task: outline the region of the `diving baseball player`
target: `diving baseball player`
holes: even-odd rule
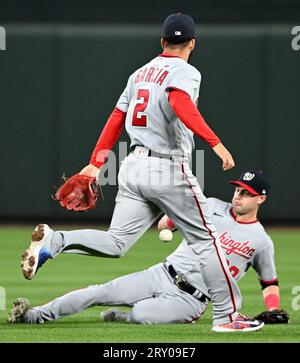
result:
[[[164,263],[160,263],[146,270],[124,276],[102,285],[90,286],[84,289],[78,290],[58,298],[45,305],[30,309],[27,300],[20,298],[15,301],[15,305],[9,316],[9,323],[42,323],[60,318],[80,311],[93,305],[125,305],[133,307],[130,312],[113,309],[100,313],[103,321],[120,321],[149,324],[194,322],[203,314],[210,299],[208,290],[203,279],[201,267],[197,256],[184,239],[173,254],[167,257]],[[257,218],[257,212],[260,206],[265,200],[270,188],[268,183],[260,172],[253,171],[245,171],[238,180],[232,182],[236,187],[231,204],[214,198],[208,198],[207,203],[209,212],[217,229],[221,246],[224,250],[231,274],[237,281],[242,278],[251,265],[256,270],[262,289],[265,303],[268,313],[273,315],[273,320],[268,322],[279,323],[288,322],[288,314],[280,309],[280,300],[278,282],[274,259],[274,249],[272,241]],[[163,217],[159,224],[158,229],[168,228],[166,218]],[[226,325],[217,327],[216,331],[228,330],[234,331],[232,325],[229,329]]]
[[[168,16],[163,25],[161,44],[163,49],[162,53],[133,73],[129,78],[127,84],[103,130],[91,157],[90,164],[79,173],[92,178],[97,177],[111,150],[118,139],[124,127],[131,139],[131,152],[122,163],[118,176],[119,190],[109,231],[90,230],[64,231],[55,232],[44,224],[38,225],[33,233],[31,246],[22,256],[22,269],[25,278],[32,279],[41,265],[50,258],[54,258],[61,253],[78,253],[96,256],[108,256],[119,257],[125,254],[163,212],[172,219],[199,260],[202,275],[212,300],[213,308],[213,328],[223,324],[234,324],[239,317],[238,312],[241,305],[241,296],[238,286],[229,271],[225,258],[216,241],[216,230],[208,214],[207,202],[189,166],[189,162],[194,145],[193,133],[204,139],[222,160],[224,170],[229,170],[235,165],[232,156],[205,122],[195,104],[198,100],[201,77],[199,71],[187,62],[195,46],[195,30],[194,21],[190,16],[179,13]],[[68,187],[69,193],[61,193],[57,198],[64,207],[75,211],[83,199],[81,190],[82,180],[76,185],[76,177]]]

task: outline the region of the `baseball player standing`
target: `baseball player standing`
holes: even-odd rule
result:
[[[90,230],[64,231],[55,232],[44,224],[38,225],[33,233],[30,248],[22,255],[22,268],[25,278],[32,279],[41,265],[49,258],[53,258],[63,252],[78,253],[96,256],[122,256],[143,234],[163,212],[168,215],[187,240],[189,245],[198,257],[204,279],[213,303],[213,330],[223,324],[239,327],[237,331],[249,326],[250,319],[241,319],[238,313],[241,303],[241,296],[237,285],[230,273],[224,256],[216,243],[216,230],[206,211],[206,199],[190,169],[189,162],[194,145],[193,133],[204,139],[221,159],[223,170],[229,170],[235,165],[232,156],[205,122],[195,104],[198,98],[201,78],[199,71],[187,62],[195,46],[195,24],[190,16],[179,13],[168,16],[163,24],[161,44],[164,52],[136,71],[129,77],[126,88],[120,97],[102,132],[91,157],[90,164],[79,173],[97,178],[109,152],[117,141],[124,126],[131,140],[131,152],[122,163],[118,176],[119,190],[109,231]],[[65,204],[72,200],[74,193],[70,193]],[[253,326],[253,330],[257,330],[257,326]]]

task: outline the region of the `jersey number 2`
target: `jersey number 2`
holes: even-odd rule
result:
[[[134,109],[132,123],[133,126],[146,127],[147,125],[147,116],[145,115],[141,115],[140,113],[144,112],[147,106],[149,100],[149,96],[150,94],[149,90],[143,89],[139,89],[138,92],[137,97],[137,101],[138,101]]]

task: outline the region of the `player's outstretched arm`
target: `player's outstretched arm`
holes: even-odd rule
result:
[[[171,89],[169,93],[169,102],[173,110],[178,117],[185,125],[187,127],[211,146],[218,157],[220,157],[223,163],[222,167],[224,171],[229,170],[235,166],[234,160],[228,150],[226,149],[217,136],[205,121],[196,106],[192,101],[189,95],[183,91],[175,89]]]
[[[266,310],[257,315],[255,318],[262,321],[266,324],[285,324],[289,322],[289,314],[284,310],[280,306],[280,299],[279,286],[275,285],[266,286],[262,291],[264,302],[265,302]]]
[[[265,242],[266,246],[258,253],[254,257],[252,261],[252,265],[258,274],[258,278],[260,282],[262,289],[262,293],[264,301],[266,308],[266,310],[257,315],[255,318],[264,322],[267,324],[279,324],[288,323],[289,319],[289,314],[284,310],[280,306],[280,301],[279,284],[278,280],[275,266],[274,253],[274,246],[272,241],[269,236],[265,235]]]
[[[90,164],[98,168],[100,168],[106,163],[108,155],[119,138],[123,130],[126,118],[126,113],[122,111],[117,108],[115,108],[108,119],[106,124],[104,128],[101,133],[97,143],[94,149],[90,160]],[[94,172],[93,168],[88,168],[87,172],[91,171]]]
[[[65,182],[56,192],[54,199],[57,200],[62,207],[72,211],[87,211],[95,208],[97,200],[101,194],[101,189],[99,184],[97,181],[100,170],[107,160],[109,153],[118,139],[123,129],[126,117],[126,113],[115,108],[108,120],[98,140],[91,157],[90,163],[81,170],[80,173],[73,175],[70,179],[64,178]]]
[[[116,108],[115,108],[111,114],[100,136],[91,156],[90,163],[81,170],[79,174],[87,175],[88,176],[97,178],[101,168],[105,163],[110,152],[122,133],[125,122],[126,117],[126,113]]]

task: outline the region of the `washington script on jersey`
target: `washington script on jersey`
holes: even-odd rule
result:
[[[255,250],[254,248],[250,248],[249,243],[249,241],[241,242],[236,241],[232,239],[228,232],[224,232],[223,234],[219,236],[219,239],[222,246],[226,251],[225,253],[228,255],[232,253],[234,253],[238,255],[247,259],[248,259],[253,256]]]
[[[150,82],[155,83],[161,86],[163,82],[169,73],[169,72],[161,68],[157,67],[150,67],[149,69],[147,68],[141,69],[138,73],[134,81],[135,83],[142,82]]]

